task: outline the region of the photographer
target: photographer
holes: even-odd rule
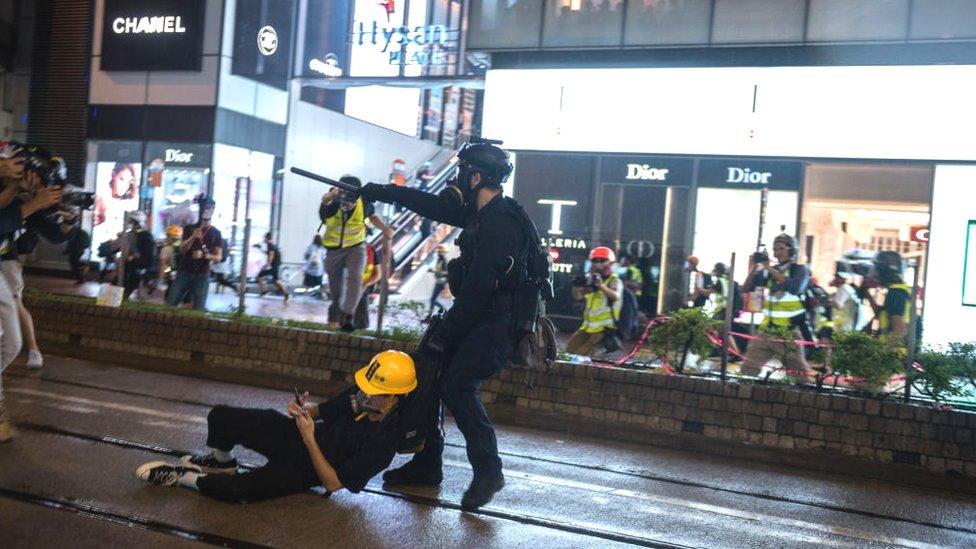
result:
[[[763,307],[764,318],[759,329],[765,337],[750,342],[740,372],[747,375],[759,375],[764,365],[774,357],[780,358],[788,375],[806,378],[810,369],[805,358],[803,348],[797,344],[795,351],[789,347],[790,343],[772,340],[777,337],[798,338],[809,341],[812,335],[804,303],[804,297],[810,278],[809,268],[796,263],[797,248],[793,237],[781,233],[774,239],[773,253],[776,264],[772,264],[766,252],[756,252],[750,259],[750,272],[744,284],[745,292],[751,292],[758,288],[765,288]]]
[[[616,335],[616,320],[619,316],[622,305],[621,292],[623,285],[613,270],[615,255],[610,248],[601,246],[593,249],[588,256],[591,263],[590,272],[585,276],[574,278],[572,292],[575,300],[585,300],[582,326],[570,337],[565,352],[581,355],[590,355],[603,342],[607,332]]]
[[[168,305],[178,308],[188,294],[193,296],[193,309],[204,311],[209,288],[211,262],[221,262],[223,255],[223,240],[220,231],[211,225],[215,204],[214,200],[208,196],[202,195],[197,198],[199,209],[199,219],[197,223],[185,226],[182,231],[183,239],[179,247],[180,263],[176,278],[168,294]]]
[[[15,249],[13,235],[25,225],[32,231],[36,231],[55,243],[67,240],[68,236],[60,229],[59,219],[49,215],[49,209],[60,203],[63,195],[59,186],[46,186],[34,169],[25,170],[22,158],[0,159],[0,180],[4,184],[0,194],[0,258]],[[20,352],[22,339],[17,303],[7,277],[0,275],[0,374]],[[2,388],[2,376],[0,376],[0,442],[9,441],[15,434],[11,420],[5,405]]]

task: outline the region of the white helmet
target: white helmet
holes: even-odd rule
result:
[[[127,213],[127,217],[130,222],[133,221],[137,223],[141,226],[144,226],[146,222],[146,213],[140,210],[135,210]]]

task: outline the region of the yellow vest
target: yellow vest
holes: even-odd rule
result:
[[[771,325],[782,327],[790,327],[793,318],[806,313],[804,304],[801,296],[782,291],[779,297],[772,290],[774,283],[771,276],[766,285],[767,291],[763,304],[763,309],[764,319],[762,325],[763,327]]]
[[[343,212],[341,208],[332,216],[325,221],[322,237],[323,245],[328,248],[350,248],[358,245],[365,241],[366,231],[363,200],[358,199],[352,213],[347,220],[344,220]]]
[[[611,307],[606,295],[603,291],[597,290],[586,294],[585,299],[586,307],[583,314],[583,322],[582,329],[587,333],[598,333],[615,328],[615,318],[619,318],[620,311],[622,307],[623,298],[622,293]],[[606,286],[610,286],[616,283],[618,293],[622,292],[623,287],[619,283],[619,279],[615,274],[603,281]]]
[[[729,284],[729,277],[724,275],[717,277],[716,291],[712,295],[714,296],[715,314],[723,312],[727,306],[727,299],[725,292]]]
[[[902,316],[904,322],[909,323],[912,303],[911,289],[904,282],[895,283],[888,287],[888,296],[892,290],[904,290],[907,295]],[[886,336],[889,332],[891,327],[891,320],[886,309],[883,307],[878,316],[879,322],[879,330],[882,341],[886,341]]]
[[[632,265],[628,267],[631,277],[631,281],[637,285],[637,289],[634,290],[634,294],[639,298],[642,294],[643,278],[640,268],[635,265]]]

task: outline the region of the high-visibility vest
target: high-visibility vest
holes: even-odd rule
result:
[[[794,318],[807,313],[801,296],[784,291],[774,293],[772,290],[774,282],[771,276],[766,285],[767,291],[763,304],[763,310],[764,318],[762,326],[769,326],[790,327],[793,319]]]
[[[614,329],[616,325],[615,319],[619,317],[623,299],[622,295],[611,305],[605,293],[599,289],[586,294],[582,329],[587,333],[599,333],[609,329]],[[618,293],[622,291],[622,286],[619,282],[619,278],[614,274],[604,280],[604,284],[609,287],[616,284]]]
[[[628,268],[630,275],[630,280],[638,286],[633,292],[639,298],[642,294],[643,280],[643,276],[641,270],[635,265],[630,265]]]
[[[363,201],[359,198],[350,216],[346,219],[341,208],[325,221],[322,237],[324,246],[328,248],[348,248],[357,246],[366,240],[365,212]]]
[[[907,323],[909,321],[911,312],[911,290],[903,281],[889,285],[886,296],[886,300],[893,290],[901,290],[905,292],[906,296],[904,308],[902,312],[903,321]],[[891,320],[888,311],[883,307],[878,316],[879,322],[879,332],[882,340],[886,341],[886,335],[891,331]]]
[[[362,280],[364,286],[370,279],[375,269],[375,250],[371,245],[367,244],[366,249],[366,260]]]

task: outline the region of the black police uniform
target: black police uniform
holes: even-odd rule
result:
[[[501,466],[494,429],[479,396],[479,388],[483,381],[497,374],[513,355],[515,343],[512,315],[512,293],[519,282],[518,265],[525,265],[526,235],[518,216],[516,204],[500,194],[479,210],[475,211],[433,194],[399,186],[370,184],[363,188],[367,199],[398,203],[419,214],[435,221],[464,228],[457,240],[460,249],[461,281],[450,280],[454,303],[431,338],[432,345],[444,349],[445,368],[441,378],[441,399],[451,411],[466,442],[467,455],[476,478],[501,478]],[[444,441],[436,428],[434,436],[427,439],[424,449],[414,457],[413,464],[439,479]]]

